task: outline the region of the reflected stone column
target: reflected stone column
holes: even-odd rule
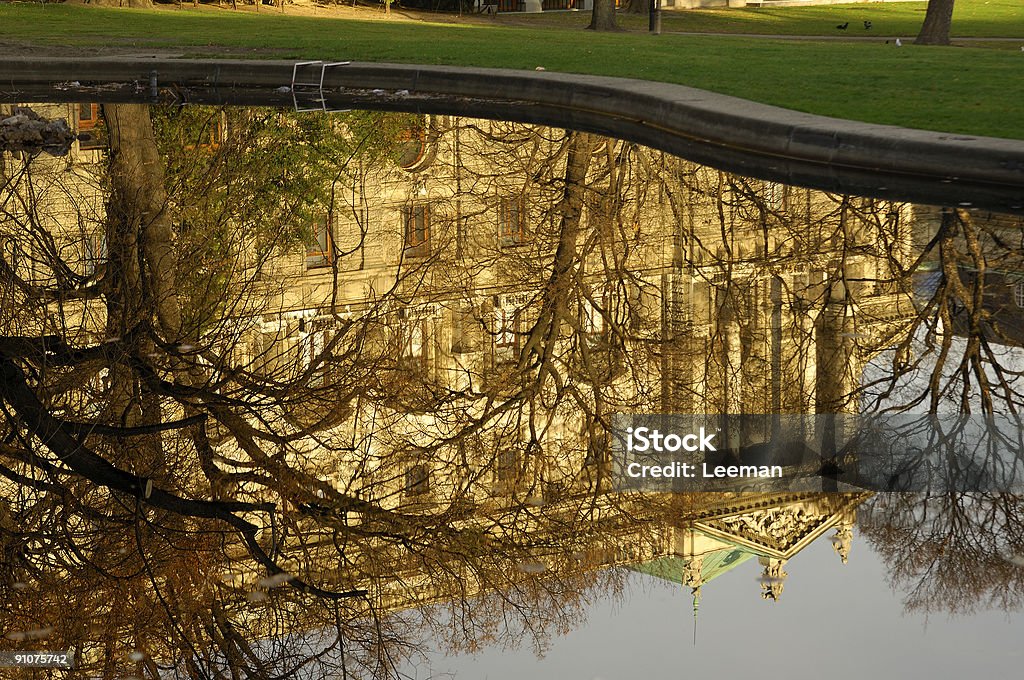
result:
[[[840,414],[856,412],[857,402],[851,395],[856,387],[854,366],[856,347],[854,340],[853,310],[847,298],[846,289],[842,282],[836,282],[830,289],[828,299],[816,322],[817,343],[816,410],[822,423],[820,456],[822,460],[822,470],[832,474],[838,470],[837,454],[844,442],[843,419]],[[835,490],[835,479],[825,475],[823,490]]]
[[[730,287],[719,291],[718,319],[715,326],[717,338],[712,350],[713,354],[717,354],[720,365],[719,377],[720,381],[720,401],[722,414],[742,414],[743,376],[741,335],[735,291]],[[732,423],[723,423],[722,437],[726,450],[739,451],[741,431],[738,422]],[[709,361],[715,361],[712,356]]]
[[[856,387],[853,368],[856,349],[853,336],[854,331],[852,310],[845,299],[845,290],[841,283],[833,288],[833,295],[816,319],[817,351],[816,391],[816,413],[856,412],[856,405],[849,395]]]

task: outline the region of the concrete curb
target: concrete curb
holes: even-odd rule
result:
[[[966,183],[1024,191],[1024,141],[915,130],[831,118],[792,111],[678,85],[628,79],[545,72],[356,62],[325,71],[324,90],[331,102],[352,102],[372,108],[429,109],[429,100],[467,99],[456,107],[462,113],[480,110],[485,118],[505,106],[520,112],[530,109],[530,120],[603,132],[677,152],[677,139],[785,163],[794,162],[830,174],[838,168],[862,174],[868,185],[873,175],[914,177],[916,182]],[[0,65],[0,89],[50,88],[67,99],[70,92],[96,92],[87,85],[135,84],[133,100],[148,101],[152,74],[162,88],[172,84],[181,89],[198,88],[226,97],[229,92],[244,93],[264,92],[268,103],[291,103],[291,93],[277,89],[291,85],[293,61],[196,60],[122,57],[36,60],[12,58]]]

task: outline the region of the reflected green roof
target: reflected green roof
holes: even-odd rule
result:
[[[723,549],[704,556],[701,571],[701,582],[706,583],[755,556],[755,553],[737,547],[730,549]],[[644,573],[676,583],[682,584],[685,567],[689,561],[680,557],[673,556],[658,558],[644,563],[628,566],[632,570]]]

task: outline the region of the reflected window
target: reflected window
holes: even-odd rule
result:
[[[83,150],[90,150],[103,148],[105,144],[103,132],[103,123],[100,110],[100,105],[96,103],[82,103],[76,105],[76,120],[78,133],[86,138],[79,138],[79,148]]]
[[[451,352],[455,354],[466,354],[474,352],[480,349],[483,336],[483,327],[470,306],[455,311],[452,318],[452,335]]]
[[[400,130],[396,138],[396,163],[402,168],[410,172],[418,172],[424,170],[432,164],[436,156],[436,131],[428,116],[424,116],[418,121],[410,124]]]
[[[77,104],[78,118],[78,127],[79,131],[86,131],[94,128],[99,119],[99,105],[95,103]]]
[[[512,310],[505,308],[498,308],[496,311],[496,320],[497,332],[495,338],[495,345],[498,347],[515,347],[518,334],[518,315]]]
[[[423,157],[426,146],[425,128],[421,125],[412,125],[399,132],[397,139],[399,146],[398,165],[405,169],[413,169]]]
[[[498,452],[496,463],[496,476],[498,481],[503,482],[515,481],[519,475],[519,458],[518,451],[513,448],[505,448]]]
[[[418,464],[411,467],[406,471],[405,478],[405,492],[407,496],[422,496],[428,494],[430,490],[430,478],[429,471],[425,465]]]
[[[526,200],[524,196],[504,197],[500,200],[499,211],[499,241],[501,245],[513,245],[527,242],[527,219]]]
[[[306,257],[306,269],[315,269],[333,266],[333,250],[332,217],[329,213],[315,221],[312,227],[312,240],[307,244]]]
[[[508,307],[495,306],[494,311],[494,333],[493,337],[494,355],[495,364],[507,364],[516,362],[520,351],[521,325],[521,315],[518,309]]]
[[[425,368],[427,363],[428,319],[422,318],[406,318],[402,325],[401,351],[400,355],[403,363],[409,368]]]
[[[403,209],[404,237],[405,257],[424,257],[430,254],[430,223],[429,206],[425,204],[408,204]]]
[[[786,209],[788,196],[788,186],[775,182],[766,182],[764,186],[764,199],[766,207],[770,210],[775,211],[782,211]]]
[[[107,243],[105,235],[94,235],[88,237],[84,240],[83,247],[84,275],[91,278],[96,277],[103,273],[104,267],[107,260]]]
[[[593,301],[585,299],[581,300],[581,312],[580,316],[581,328],[585,334],[592,336],[600,335],[604,333],[605,329],[605,319],[603,314],[597,305],[601,303],[601,298],[595,298]]]
[[[306,371],[316,363],[321,362],[329,339],[329,331],[323,324],[315,321],[308,322],[300,319],[299,326],[299,341],[298,346],[301,371]],[[319,386],[323,384],[325,377],[322,364],[319,369],[306,383],[311,386]]]
[[[1014,284],[1013,291],[1013,295],[1015,304],[1019,308],[1024,308],[1024,282]]]

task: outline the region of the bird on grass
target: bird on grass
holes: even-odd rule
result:
[[[869,31],[872,27],[872,22],[869,20],[865,20],[864,22],[863,20],[864,29]]]
[[[896,38],[895,41],[895,46],[899,47],[902,46],[902,42],[901,42],[900,38]]]
[[[847,30],[849,23],[848,21],[835,27],[839,30]]]

